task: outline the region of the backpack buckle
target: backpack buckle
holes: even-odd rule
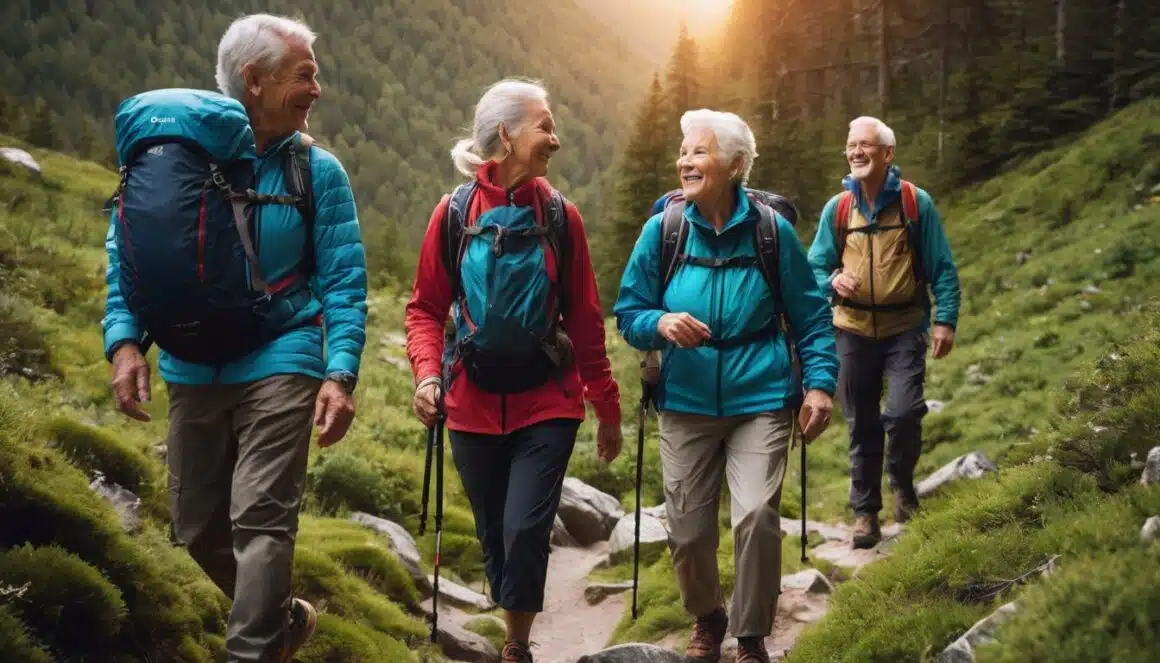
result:
[[[504,251],[503,242],[506,228],[502,227],[498,227],[496,230],[496,235],[492,245],[492,252],[495,257],[498,258],[502,256]]]

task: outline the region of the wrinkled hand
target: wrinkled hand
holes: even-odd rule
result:
[[[145,422],[151,421],[151,416],[140,407],[139,403],[150,400],[150,368],[136,343],[127,343],[117,349],[112,359],[112,384],[119,411],[134,419]]]
[[[831,418],[833,405],[831,396],[821,390],[813,389],[806,394],[799,416],[799,423],[805,443],[809,443],[821,435],[829,425]]]
[[[846,272],[842,272],[833,278],[831,284],[836,292],[841,296],[848,299],[854,297],[861,286],[861,280],[853,274]]]
[[[430,383],[417,390],[413,398],[413,409],[416,415],[424,425],[429,427],[434,425],[438,411],[438,402],[440,395],[440,386],[436,383]]]
[[[711,332],[706,325],[688,313],[665,313],[659,320],[657,325],[658,333],[666,339],[683,348],[693,347],[705,340],[711,338]]]
[[[599,459],[606,463],[612,462],[620,453],[623,441],[623,436],[621,428],[617,422],[603,423],[598,424],[597,435],[597,455]]]
[[[341,440],[347,432],[355,414],[355,406],[353,398],[339,383],[327,379],[323,384],[318,393],[315,406],[314,425],[320,429],[318,442],[319,448],[325,448],[334,444]]]
[[[933,329],[933,359],[940,359],[948,355],[953,348],[955,332],[953,328],[947,325],[940,324],[936,324]]]

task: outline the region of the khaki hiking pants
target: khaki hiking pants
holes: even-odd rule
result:
[[[265,661],[281,643],[290,608],[292,562],[304,484],[315,399],[322,381],[304,375],[278,375],[252,383],[207,385],[167,384],[169,396],[168,470],[174,534],[209,577],[233,601],[225,635],[228,662]]]
[[[731,528],[734,541],[735,588],[730,609],[730,631],[735,637],[767,636],[772,629],[781,582],[781,533],[778,509],[787,460],[792,416],[787,409],[772,413],[722,418],[663,411],[659,416],[661,457],[672,558],[685,609],[693,616],[703,616],[724,605],[717,564],[719,502],[723,475],[727,479],[731,497]]]

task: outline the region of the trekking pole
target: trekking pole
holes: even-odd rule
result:
[[[807,482],[806,475],[807,458],[806,453],[806,442],[803,434],[800,449],[800,463],[801,467],[800,476],[801,502],[801,563],[807,563],[807,559],[806,550],[807,546],[806,513],[807,508],[806,491],[806,486]],[[797,417],[795,414],[794,431],[798,429]]]
[[[435,533],[436,539],[434,560],[433,583],[433,603],[431,633],[430,639],[433,644],[437,641],[438,605],[439,587],[439,575],[441,563],[441,546],[443,518],[443,490],[444,486],[443,465],[443,438],[445,414],[443,410],[441,389],[435,429],[435,470],[436,476]]]
[[[645,433],[645,426],[651,389],[649,385],[642,381],[642,392],[638,422],[638,438],[636,464],[635,492],[636,494],[635,517],[633,579],[632,614],[633,621],[637,618],[638,610],[639,561],[640,551],[641,509],[642,473]]]
[[[418,534],[421,536],[425,533],[428,509],[433,448],[434,446],[434,437],[435,433],[434,426],[428,426],[427,433],[424,472],[421,505],[421,512],[419,518],[419,523]]]

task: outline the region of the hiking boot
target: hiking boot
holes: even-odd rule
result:
[[[724,608],[719,607],[706,616],[697,618],[686,649],[686,662],[691,663],[715,663],[720,659],[721,645],[726,635],[728,624],[728,618]]]
[[[770,663],[770,659],[765,646],[764,638],[758,637],[746,637],[738,639],[738,646],[736,656],[736,663]]]
[[[908,522],[917,511],[919,507],[918,501],[916,497],[909,498],[903,495],[896,495],[894,500],[893,511],[894,522],[902,524]]]
[[[501,655],[501,659],[502,663],[534,663],[529,644],[517,641],[507,641],[504,646]]]
[[[872,548],[881,541],[881,532],[878,519],[877,514],[871,515],[856,516],[853,534],[853,548],[858,549]]]
[[[317,623],[317,613],[314,607],[308,602],[302,599],[294,598],[291,603],[290,612],[290,620],[285,633],[285,643],[283,647],[273,659],[277,663],[290,663],[297,652],[314,633]]]

